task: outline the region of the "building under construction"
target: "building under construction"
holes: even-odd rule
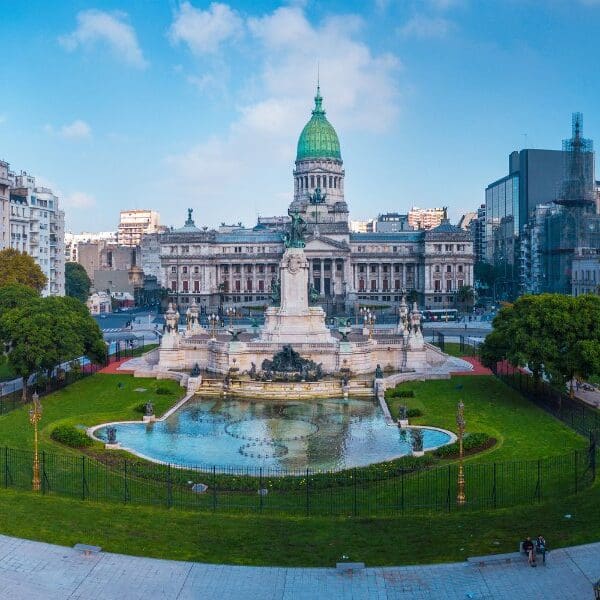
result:
[[[572,285],[572,264],[574,256],[582,248],[600,248],[600,225],[594,168],[594,155],[592,141],[583,137],[583,119],[581,113],[574,113],[572,121],[572,137],[563,141],[564,171],[564,178],[552,210],[549,211],[545,220],[542,263],[545,267],[543,291],[565,293],[571,293]]]

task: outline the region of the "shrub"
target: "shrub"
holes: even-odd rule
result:
[[[137,405],[133,408],[134,412],[144,414],[146,413],[146,403],[144,402]]]
[[[159,395],[171,395],[172,393],[172,391],[168,388],[162,386],[158,386],[156,389],[156,394]]]
[[[423,416],[423,412],[420,409],[416,408],[409,408],[407,411],[407,418],[415,418]]]
[[[467,433],[463,440],[463,448],[464,452],[482,449],[489,445],[492,439],[487,433]],[[459,456],[459,442],[454,442],[454,443],[440,447],[433,452],[434,455],[440,458],[453,458]]]
[[[385,395],[386,399],[399,398],[413,398],[415,395],[413,390],[402,389],[397,387],[395,388],[389,389],[385,391]]]
[[[51,436],[53,440],[70,447],[77,448],[89,447],[93,444],[93,440],[83,431],[71,425],[59,425],[52,431]]]

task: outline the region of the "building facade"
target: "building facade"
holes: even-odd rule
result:
[[[354,232],[350,230],[349,212],[344,189],[345,174],[338,136],[326,117],[318,87],[314,109],[298,140],[296,160],[292,175],[294,196],[288,211],[299,214],[306,224],[305,254],[309,264],[309,283],[318,292],[320,304],[332,311],[354,312],[360,305],[377,305],[392,309],[400,302],[402,293],[416,290],[423,305],[432,307],[452,305],[459,286],[473,285],[473,244],[469,233],[452,226],[444,219],[428,231],[403,230],[388,232]],[[252,228],[235,227],[210,230],[197,228],[189,208],[187,221],[182,228],[163,233],[160,237],[161,282],[169,291],[172,301],[184,307],[194,301],[205,311],[232,304],[263,306],[269,303],[272,286],[277,281],[279,264],[284,251],[282,231],[263,222]]]
[[[446,218],[446,208],[426,208],[412,207],[408,213],[408,223],[411,228],[419,230],[424,229],[431,229],[441,224],[442,220]]]
[[[117,244],[117,233],[113,231],[114,232],[100,232],[96,233],[86,232],[75,234],[69,232],[65,233],[64,239],[65,245],[65,262],[79,262],[79,244],[92,243],[100,241],[104,241],[108,243]]]
[[[64,271],[64,213],[60,210],[58,197],[48,188],[37,186],[35,178],[23,171],[19,174],[11,173],[8,162],[0,161],[0,248],[10,248],[30,254],[47,278],[47,285],[42,291],[42,295],[64,295],[65,290]]]
[[[160,231],[160,220],[159,213],[153,210],[140,209],[120,211],[120,219],[118,227],[118,245],[133,247],[141,245],[143,235],[153,233]]]

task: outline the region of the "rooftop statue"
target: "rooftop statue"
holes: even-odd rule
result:
[[[284,244],[286,248],[304,248],[305,246],[306,223],[298,213],[291,213],[291,222],[289,227],[289,231],[284,234],[283,238]]]

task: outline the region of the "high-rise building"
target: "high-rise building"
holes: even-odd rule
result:
[[[412,207],[408,213],[408,223],[411,228],[415,230],[427,230],[439,226],[446,217],[446,208],[424,208]]]
[[[486,208],[485,204],[481,204],[476,213],[476,217],[469,222],[468,229],[471,233],[473,241],[473,247],[475,262],[481,262],[485,260],[485,222]]]
[[[42,291],[42,295],[64,295],[64,213],[60,210],[58,197],[48,188],[37,186],[35,178],[23,171],[18,175],[10,171],[8,163],[0,160],[0,247],[11,248],[31,255],[47,278],[47,285]]]
[[[118,241],[119,245],[132,247],[141,245],[142,236],[149,233],[154,233],[160,230],[160,220],[159,213],[153,210],[140,209],[120,211],[120,221],[118,227]]]

